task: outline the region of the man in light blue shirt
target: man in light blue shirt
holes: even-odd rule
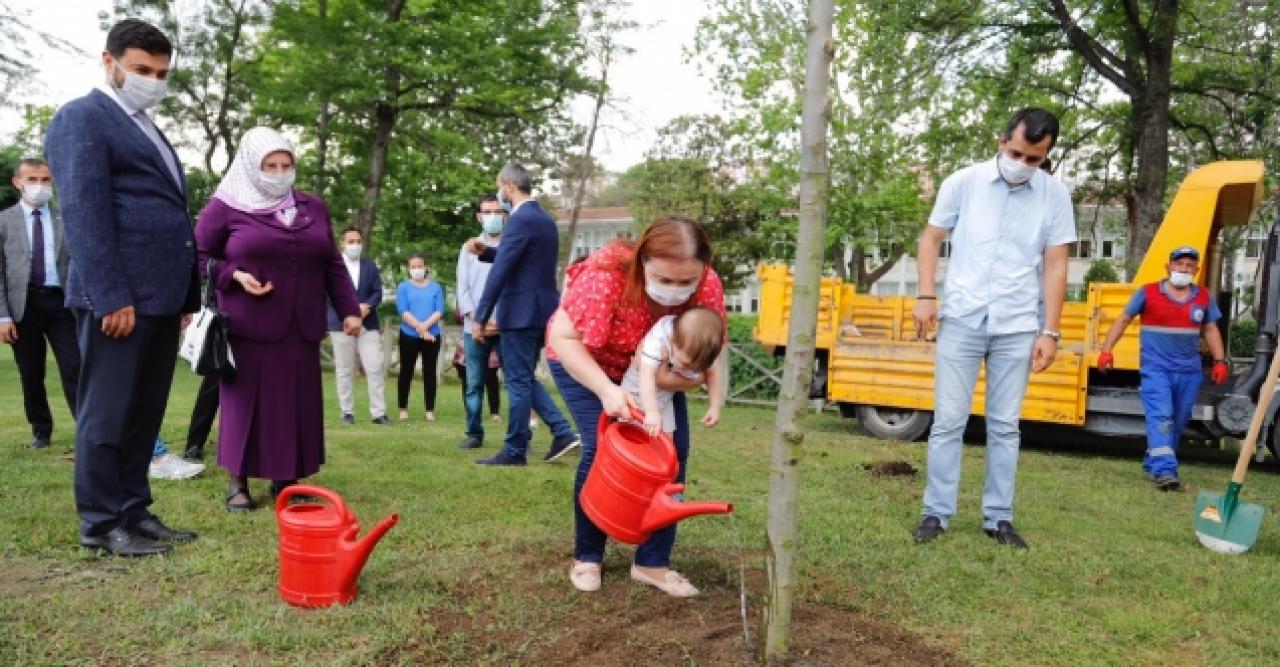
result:
[[[460,251],[456,268],[457,310],[464,317],[463,340],[466,358],[465,404],[466,414],[466,435],[457,448],[473,449],[482,447],[485,434],[482,417],[483,397],[486,373],[491,352],[497,348],[499,340],[494,326],[494,334],[478,341],[470,334],[475,323],[474,313],[483,295],[487,279],[493,264],[488,262],[481,262],[478,256],[469,252],[465,243]],[[484,243],[489,247],[499,247],[506,214],[495,194],[488,194],[481,199],[476,217],[482,227]]]
[[[32,448],[44,448],[50,444],[53,422],[45,388],[46,354],[50,347],[57,363],[66,401],[72,417],[76,416],[78,381],[81,360],[77,344],[74,316],[64,304],[63,285],[68,271],[69,255],[64,239],[62,219],[59,211],[51,205],[53,182],[49,166],[41,159],[24,159],[16,167],[12,183],[22,196],[18,204],[0,212],[0,342],[12,345],[22,387],[25,413],[33,433]]]
[[[954,173],[942,183],[929,223],[920,237],[918,254],[919,294],[914,314],[917,331],[927,331],[939,321],[935,275],[942,244],[950,235],[952,250],[947,272],[935,356],[935,409],[928,450],[928,471],[922,522],[912,535],[926,543],[943,534],[956,510],[964,429],[968,420],[979,368],[986,362],[987,475],[983,496],[983,530],[1000,544],[1026,550],[1026,542],[1014,531],[1012,509],[1020,437],[1019,416],[1030,372],[1041,372],[1051,365],[1056,355],[1068,271],[1068,245],[1076,240],[1072,203],[1067,187],[1038,168],[1056,142],[1060,125],[1054,115],[1042,109],[1028,108],[1016,112],[1000,136],[997,156]]]

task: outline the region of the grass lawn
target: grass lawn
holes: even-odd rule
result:
[[[472,466],[473,453],[455,450],[463,417],[456,383],[441,388],[438,422],[385,427],[339,425],[333,403],[327,404],[328,463],[313,481],[340,491],[366,528],[394,511],[402,520],[375,550],[361,578],[361,595],[348,607],[316,611],[291,609],[276,596],[276,533],[272,511],[230,516],[222,507],[225,479],[215,467],[193,481],[153,483],[154,511],[172,526],[197,530],[201,538],[166,558],[131,561],[89,555],[78,548],[69,456],[72,431],[52,373],[49,390],[58,412],[53,448],[31,451],[11,352],[0,353],[0,553],[0,664],[733,664],[746,656],[739,612],[739,565],[745,561],[752,638],[757,638],[763,591],[762,558],[772,411],[730,407],[720,429],[696,428],[688,496],[734,502],[735,517],[697,517],[682,524],[674,564],[704,591],[701,597],[678,602],[627,580],[628,549],[611,545],[601,592],[587,596],[572,590],[565,578],[572,548],[570,497],[576,460],[497,470]],[[1084,434],[1070,452],[1027,445],[1020,469],[1017,524],[1033,548],[1021,553],[997,546],[979,531],[983,448],[967,448],[960,509],[949,534],[927,547],[911,542],[924,480],[919,477],[877,477],[864,464],[902,459],[924,469],[924,446],[887,443],[863,436],[853,422],[826,415],[810,420],[800,513],[802,576],[795,651],[805,664],[1151,665],[1265,665],[1280,662],[1276,614],[1280,596],[1279,477],[1272,467],[1252,473],[1243,496],[1270,509],[1254,550],[1234,559],[1200,548],[1190,528],[1195,489],[1223,489],[1230,469],[1222,460],[1184,465],[1187,493],[1164,494],[1148,488],[1135,456],[1091,453]],[[198,378],[179,368],[163,435],[180,450]],[[544,428],[534,433],[537,455],[544,453],[550,436]]]

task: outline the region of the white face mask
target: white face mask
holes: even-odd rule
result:
[[[158,104],[167,94],[167,80],[160,80],[124,70],[118,61],[113,61],[114,66],[119,68],[124,74],[124,79],[122,84],[118,86],[113,85],[119,98],[128,106],[136,110],[143,111],[151,108]]]
[[[682,286],[676,285],[664,285],[652,282],[646,281],[645,290],[647,295],[658,304],[664,306],[678,306],[687,302],[697,289],[697,285]]]
[[[261,187],[264,193],[276,197],[283,197],[289,193],[295,181],[296,172],[293,170],[277,173],[264,171],[260,172]]]
[[[52,186],[43,184],[26,184],[23,188],[23,197],[27,202],[35,207],[41,207],[50,201],[53,195],[53,191]]]
[[[426,268],[411,268],[409,271],[410,275],[413,280],[421,280],[425,279],[427,272]]]
[[[1025,183],[1030,180],[1039,167],[1028,165],[1021,161],[1015,160],[1011,158],[1003,151],[1001,151],[998,158],[999,171],[1004,179],[1009,183],[1015,185]]]
[[[1179,288],[1190,286],[1195,276],[1191,273],[1174,271],[1170,273],[1169,280],[1170,284]]]
[[[360,258],[362,253],[362,244],[344,244],[344,251],[347,257],[353,260],[356,260]]]

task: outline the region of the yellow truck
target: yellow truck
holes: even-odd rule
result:
[[[1058,356],[1050,369],[1031,377],[1022,414],[1023,420],[1069,426],[1108,436],[1143,436],[1145,432],[1138,390],[1138,326],[1130,326],[1114,350],[1115,370],[1103,375],[1095,369],[1100,343],[1138,285],[1164,278],[1166,260],[1174,247],[1192,245],[1206,258],[1195,280],[1225,305],[1231,294],[1222,290],[1223,250],[1218,237],[1222,228],[1247,225],[1262,199],[1263,164],[1257,161],[1226,161],[1206,165],[1186,176],[1131,283],[1090,284],[1086,301],[1065,303]],[[816,343],[818,350],[813,387],[815,395],[837,404],[845,417],[856,417],[867,432],[886,439],[915,440],[926,434],[932,419],[935,347],[929,331],[921,341],[911,316],[916,299],[906,296],[875,296],[857,293],[854,286],[829,277],[822,280]],[[1274,228],[1267,243],[1262,281],[1257,287],[1259,333],[1254,362],[1220,387],[1206,382],[1198,401],[1188,436],[1208,438],[1243,435],[1276,342],[1276,306],[1280,299],[1280,262],[1277,258],[1278,234]],[[791,272],[785,264],[759,266],[760,314],[754,333],[756,340],[776,354],[785,354],[791,291]],[[973,402],[973,415],[983,415],[985,380],[980,374]],[[1224,340],[1230,323],[1223,319]],[[1274,453],[1277,444],[1266,438]]]

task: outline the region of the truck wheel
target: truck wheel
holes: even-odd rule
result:
[[[856,411],[856,416],[863,429],[876,438],[908,442],[918,440],[927,433],[932,420],[932,412],[880,406],[858,405]]]

